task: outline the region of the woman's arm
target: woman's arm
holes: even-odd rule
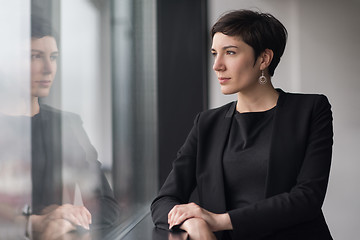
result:
[[[70,147],[67,148],[68,151],[80,152],[84,152],[85,154],[77,156],[79,158],[72,159],[72,163],[67,163],[76,170],[77,182],[79,185],[84,205],[89,209],[93,216],[93,223],[91,226],[92,229],[103,229],[113,227],[120,217],[120,208],[118,203],[101,167],[101,164],[98,160],[98,154],[95,148],[92,144],[83,126],[82,119],[77,115],[68,113],[70,135],[64,135],[70,138],[74,138],[72,142],[78,143],[77,148],[73,149]],[[73,162],[78,162],[78,166]]]
[[[158,228],[169,229],[168,218],[168,214],[175,205],[188,203],[190,196],[196,185],[196,164],[197,146],[198,134],[197,125],[200,114],[198,114],[194,120],[194,124],[184,144],[180,149],[173,163],[173,168],[161,189],[157,198],[151,203],[151,209],[153,221]]]

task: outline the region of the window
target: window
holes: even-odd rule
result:
[[[21,215],[24,206],[32,206],[32,215],[48,214],[64,204],[83,205],[90,210],[93,220],[92,226],[101,230],[106,228],[107,236],[124,234],[135,221],[148,214],[150,202],[157,192],[157,141],[156,41],[155,0],[118,1],[114,0],[54,0],[50,1],[38,0],[29,1],[15,0],[1,3],[0,23],[4,33],[1,39],[0,93],[0,122],[6,131],[1,131],[0,148],[0,233],[10,238],[22,237],[26,229],[29,234],[42,234],[44,229],[33,229],[34,233],[26,227],[26,217]],[[50,31],[34,36],[35,31]]]

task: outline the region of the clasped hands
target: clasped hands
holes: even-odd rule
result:
[[[56,239],[64,234],[76,229],[77,226],[83,227],[85,229],[89,230],[89,226],[92,222],[90,213],[86,207],[82,206],[77,206],[69,204],[58,206],[53,206],[49,207],[44,210],[42,215],[31,215],[30,219],[32,226],[33,233],[36,239]]]
[[[175,205],[170,211],[168,215],[168,219],[169,229],[170,229],[177,225],[182,229],[189,233],[190,239],[216,239],[213,233],[218,231],[225,230],[231,230],[232,226],[229,214],[228,213],[218,214],[213,213],[206,210],[194,203],[189,203],[187,204]]]

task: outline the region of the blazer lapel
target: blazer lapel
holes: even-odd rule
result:
[[[207,158],[206,166],[206,175],[204,178],[204,184],[208,187],[202,191],[207,191],[206,193],[202,192],[203,196],[208,196],[203,199],[205,209],[209,210],[216,213],[222,213],[226,211],[226,204],[224,184],[223,167],[223,157],[224,149],[226,145],[229,132],[231,124],[232,117],[234,113],[236,106],[236,102],[233,102],[230,106],[223,119],[219,123],[218,121],[219,126],[214,126],[215,131],[214,136],[216,137],[216,141],[212,143],[211,150],[210,152],[208,147],[209,154]]]
[[[275,113],[274,122],[271,140],[269,160],[265,197],[270,197],[282,193],[286,189],[290,190],[295,183],[296,182],[290,182],[289,179],[294,179],[294,174],[296,174],[298,166],[294,158],[299,157],[301,158],[300,153],[296,155],[297,143],[293,135],[294,133],[294,122],[299,121],[298,117],[292,117],[296,115],[296,109],[292,104],[287,102],[288,94],[279,89],[276,90],[280,93]]]
[[[45,179],[47,186],[47,190],[52,192],[51,197],[53,202],[58,204],[62,203],[62,149],[61,139],[62,135],[61,126],[61,115],[48,109],[45,105],[41,110],[42,135],[44,144],[45,159],[46,163],[45,164],[46,168],[45,173]]]
[[[215,133],[217,137],[216,145],[212,147],[214,147],[214,151],[211,151],[213,158],[211,158],[212,165],[209,169],[211,170],[210,175],[215,177],[209,178],[209,185],[211,190],[209,194],[211,196],[204,200],[208,201],[208,209],[215,213],[223,213],[227,211],[225,190],[223,170],[223,156],[224,150],[226,146],[232,120],[232,117],[235,111],[236,107],[236,102],[233,102],[227,112],[223,121],[220,121],[220,127],[217,127],[218,131]],[[223,239],[224,232],[220,231],[215,233],[217,239]],[[207,209],[207,205],[205,208]]]

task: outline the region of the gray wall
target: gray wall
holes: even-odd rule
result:
[[[360,102],[360,81],[359,77],[360,67],[359,57],[360,53],[360,32],[359,28],[360,18],[360,1],[354,0],[339,1],[329,0],[319,0],[315,1],[305,0],[269,0],[265,1],[255,0],[209,0],[209,22],[211,26],[222,13],[229,10],[245,8],[250,9],[258,9],[262,11],[272,13],[288,28],[289,36],[287,48],[273,79],[274,87],[279,87],[286,91],[312,93],[322,93],[328,96],[332,106],[334,121],[334,149],[332,166],[328,191],[323,208],[328,223],[334,239],[354,239],[360,235],[360,189],[357,184],[360,180],[358,172],[360,168],[359,154],[360,120],[359,106]],[[210,80],[209,86],[210,94],[210,107],[219,106],[236,98],[236,96],[223,96],[220,91],[216,77],[211,68],[212,63],[209,64]]]

